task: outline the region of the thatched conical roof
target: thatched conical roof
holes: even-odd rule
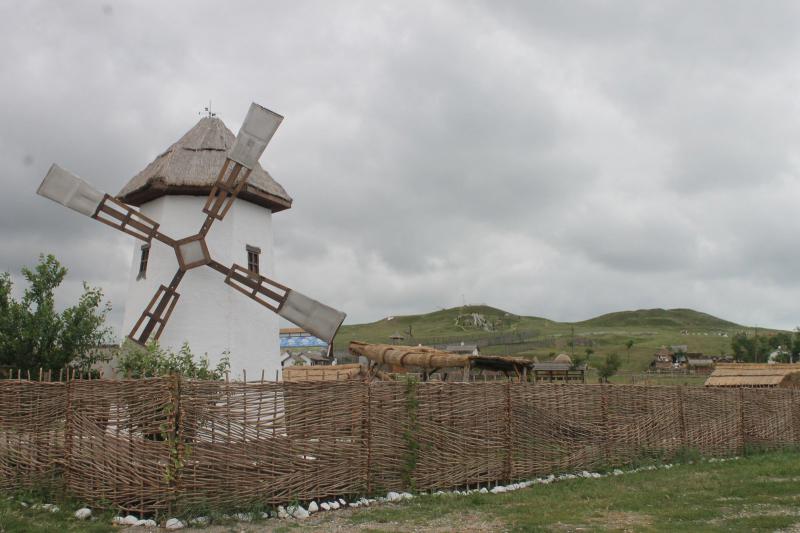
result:
[[[192,195],[203,196],[209,193],[226,158],[226,154],[234,141],[235,136],[218,117],[204,117],[188,132],[128,182],[117,196],[125,202],[137,206],[165,195]],[[259,164],[253,169],[244,190],[240,193],[239,198],[268,208],[275,212],[290,208],[293,201],[282,186],[274,180]]]
[[[570,356],[569,355],[565,353],[560,353],[562,354],[559,354],[551,361],[557,363],[572,364],[572,360]]]

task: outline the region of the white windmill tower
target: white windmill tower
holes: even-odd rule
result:
[[[203,117],[193,128],[131,180],[115,198],[97,191],[77,177],[54,164],[37,193],[136,237],[123,325],[130,339],[141,344],[152,338],[176,350],[186,340],[194,352],[207,353],[213,364],[226,352],[230,353],[232,375],[240,378],[245,370],[249,378],[259,377],[263,369],[271,379],[280,368],[277,315],[263,312],[263,305],[320,338],[331,342],[346,315],[269,279],[273,269],[272,242],[272,213],[290,208],[292,200],[286,192],[257,162],[283,117],[253,103],[236,138],[216,116]],[[234,289],[252,298],[247,301]],[[178,240],[169,236],[190,235]]]

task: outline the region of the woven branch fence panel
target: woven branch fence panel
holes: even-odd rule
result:
[[[719,456],[734,455],[743,451],[742,426],[742,389],[688,387],[684,391],[684,397],[682,402],[686,427],[686,436],[687,447],[694,449],[706,455]]]
[[[606,428],[603,424],[603,410],[600,400],[599,387],[582,385],[532,384],[523,383],[511,385],[512,466],[514,478],[592,467],[604,464],[603,454]]]
[[[789,389],[742,389],[743,427],[743,436],[745,445],[766,449],[776,449],[788,447],[799,442],[800,432],[797,402],[796,391]]]
[[[65,476],[67,490],[73,495],[90,502],[106,501],[121,509],[142,512],[167,509],[175,493],[167,474],[174,469],[169,444],[165,435],[172,424],[176,380],[167,378],[148,378],[122,381],[79,380],[68,382],[65,452],[66,469]]]
[[[365,415],[368,385],[359,382],[299,383],[270,383],[183,382],[181,389],[179,433],[183,448],[183,467],[177,480],[180,503],[187,506],[232,507],[257,503],[272,504],[344,494],[362,493],[366,490]]]
[[[413,469],[413,450],[409,450],[409,444],[413,438],[409,414],[414,408],[412,399],[414,395],[414,387],[398,382],[374,382],[369,387],[369,396],[367,418],[369,425],[369,446],[366,452],[369,468],[367,486],[372,491],[380,492],[393,490],[401,491],[409,488]]]
[[[48,383],[10,380],[1,382],[0,389],[0,490],[7,490],[42,487],[61,483],[60,471],[63,464],[66,405],[66,390],[63,383]]]
[[[441,489],[511,478],[509,452],[511,443],[510,436],[508,391],[510,383],[497,382],[475,383],[432,383],[416,388],[416,423],[412,437],[418,448],[412,476],[414,488],[421,490]]]
[[[174,377],[133,380],[74,380],[65,384],[16,380],[0,381],[0,490],[13,490],[55,484],[91,504],[144,513],[178,508],[223,509],[414,489],[426,491],[531,478],[538,475],[619,465],[644,458],[668,458],[687,448],[718,456],[740,453],[747,447],[784,448],[800,445],[800,394],[791,390],[511,383],[498,381],[463,383],[371,382],[211,382],[186,380]]]

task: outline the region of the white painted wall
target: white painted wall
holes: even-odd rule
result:
[[[264,369],[266,379],[274,380],[280,368],[279,324],[277,315],[224,283],[224,276],[204,265],[188,271],[178,287],[179,300],[159,341],[162,346],[177,350],[186,340],[196,356],[207,354],[213,366],[226,350],[231,354],[231,379],[241,379],[245,369],[248,381],[260,379]],[[271,210],[238,199],[222,222],[215,221],[207,237],[207,242],[212,258],[227,266],[236,263],[247,268],[246,244],[261,248],[260,273],[268,277],[274,272]],[[142,242],[137,242],[134,247],[122,332],[126,337],[159,286],[169,284],[178,267],[174,250],[154,240],[151,245],[146,279],[137,280]],[[202,210],[206,197],[180,196],[164,196],[141,206],[141,211],[161,224],[160,230],[176,240],[198,233],[205,216]]]

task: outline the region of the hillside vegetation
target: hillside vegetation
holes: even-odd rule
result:
[[[744,327],[735,323],[718,318],[709,314],[689,309],[647,309],[632,311],[624,311],[605,314],[576,324],[583,326],[622,327],[629,326],[647,326],[693,328],[718,328],[722,330],[735,329],[744,329]]]
[[[542,317],[518,315],[488,305],[470,305],[423,314],[387,317],[371,323],[342,326],[334,346],[339,354],[345,351],[350,340],[358,340],[377,343],[391,343],[392,335],[403,336],[396,343],[411,345],[440,345],[464,343],[479,343],[483,354],[507,354],[548,360],[556,353],[565,352],[584,356],[587,349],[591,350],[590,361],[597,361],[614,351],[623,358],[623,371],[639,371],[647,368],[655,350],[664,345],[687,345],[688,351],[714,355],[731,354],[731,337],[739,331],[753,331],[748,327],[691,309],[648,309],[610,313],[574,323],[553,321]],[[769,335],[774,331],[760,329],[759,334]],[[633,346],[629,351],[625,343],[633,340]]]

